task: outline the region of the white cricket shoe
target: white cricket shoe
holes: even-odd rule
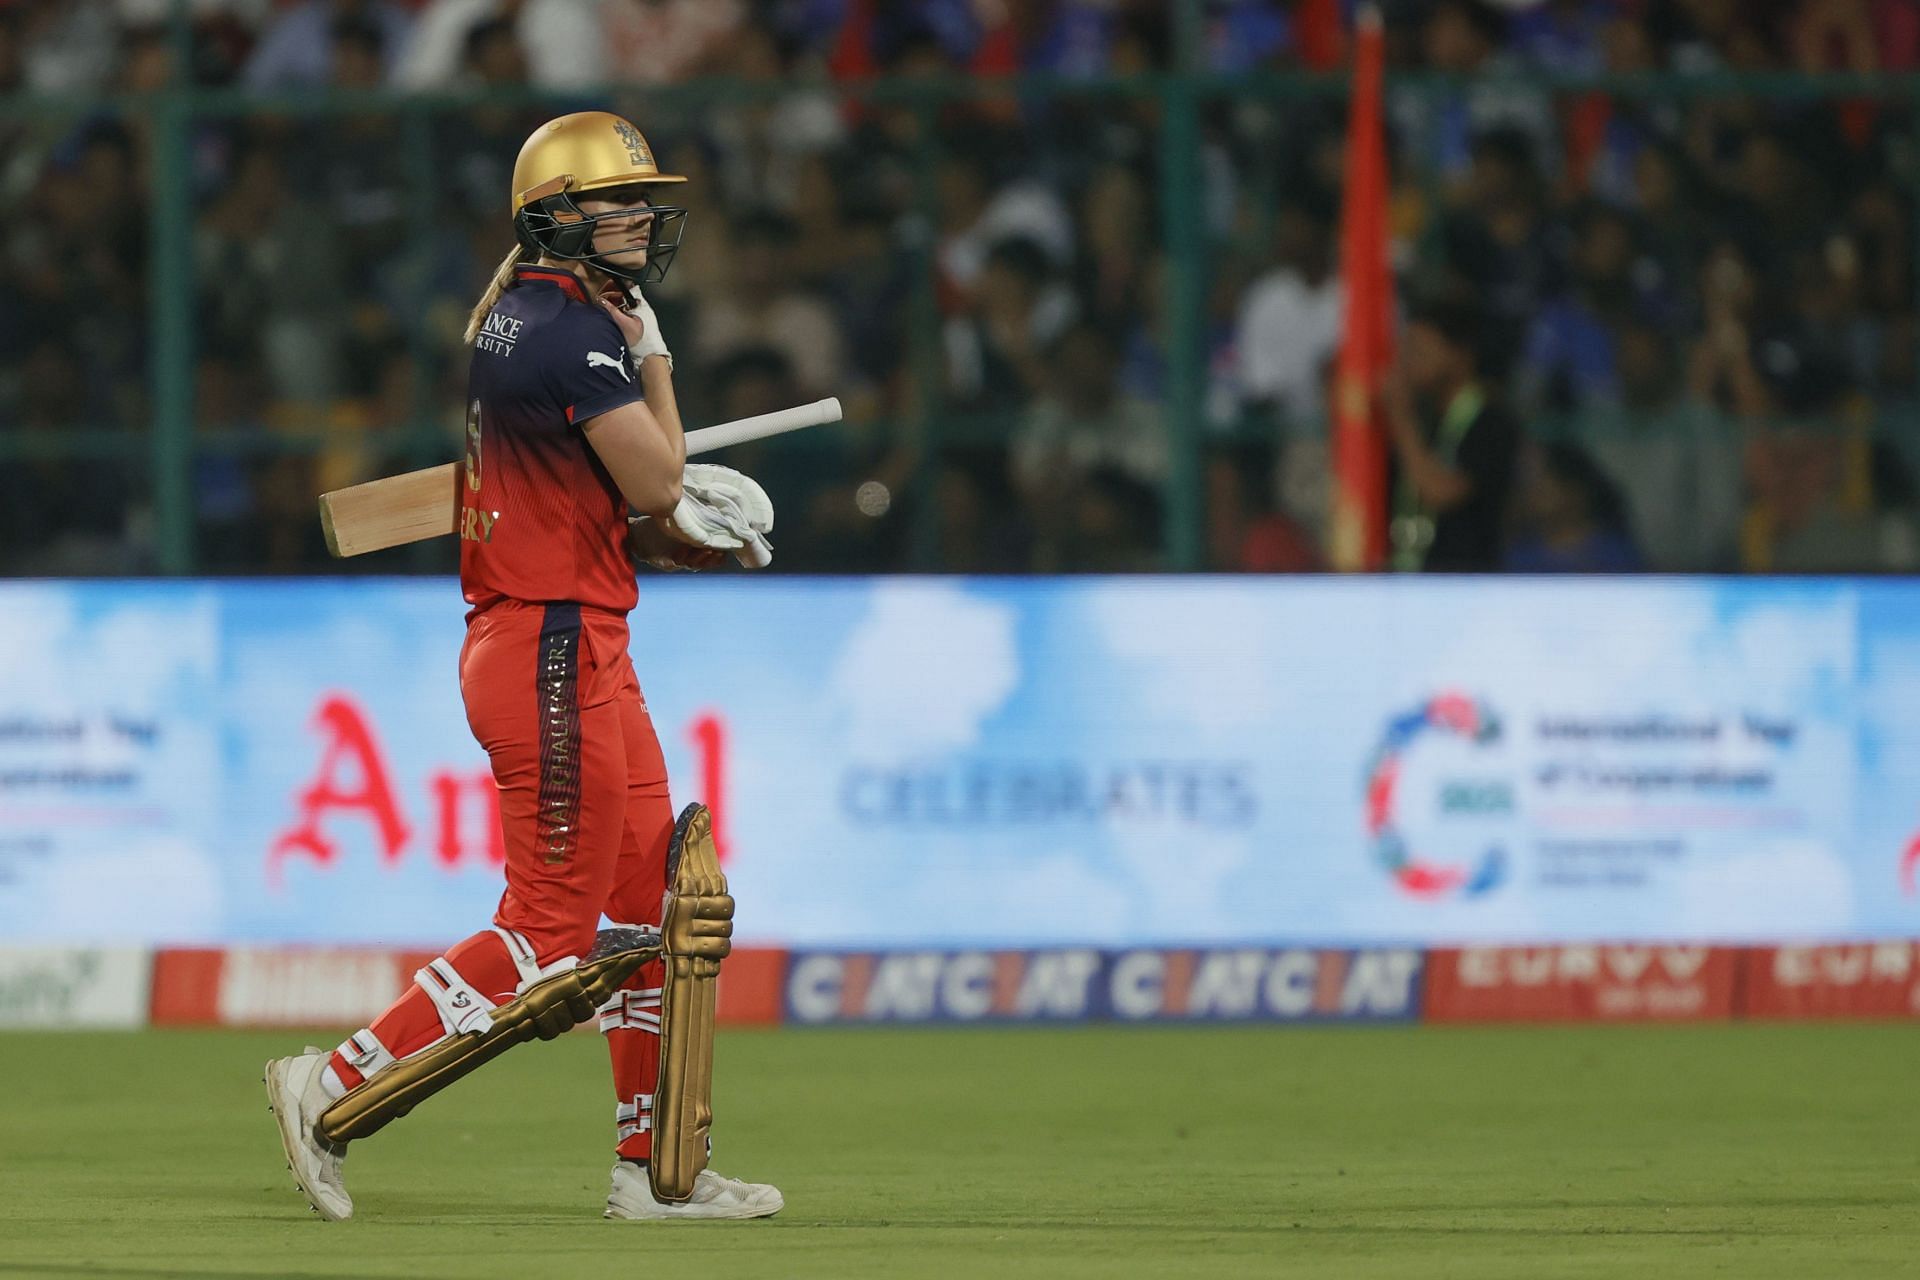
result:
[[[621,1159],[613,1167],[612,1186],[604,1216],[609,1219],[653,1220],[694,1219],[744,1219],[771,1216],[784,1208],[784,1198],[774,1186],[729,1179],[705,1169],[698,1174],[691,1198],[685,1203],[668,1203],[655,1200],[644,1168]]]
[[[314,1130],[315,1123],[332,1101],[321,1080],[330,1058],[328,1052],[310,1047],[305,1054],[267,1062],[263,1076],[271,1110],[275,1116],[289,1167],[298,1189],[321,1217],[331,1221],[344,1221],[352,1216],[352,1201],[343,1184],[342,1164],[346,1148],[323,1140]]]

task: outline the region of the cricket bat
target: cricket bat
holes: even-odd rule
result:
[[[319,496],[320,517],[328,551],[335,557],[343,558],[457,532],[462,463],[449,463],[334,490]],[[733,445],[840,420],[843,410],[837,398],[826,398],[812,403],[686,432],[686,452],[689,457]]]

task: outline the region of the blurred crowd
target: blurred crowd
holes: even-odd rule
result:
[[[1205,350],[1199,506],[1205,567],[1229,572],[1324,569],[1346,99],[1339,79],[1253,74],[1343,67],[1351,12],[1340,0],[1203,0],[1201,189],[1171,200],[1163,164],[1164,105],[1148,92],[1075,92],[1076,79],[1168,70],[1177,38],[1171,3],[1115,0],[192,0],[191,80],[280,98],[194,117],[187,157],[194,233],[173,314],[193,331],[195,565],[208,572],[328,571],[312,503],[317,491],[458,455],[466,363],[461,321],[510,241],[508,173],[528,130],[558,111],[607,106],[638,122],[668,170],[687,173],[685,247],[654,295],[689,427],[837,394],[848,423],[734,451],[727,461],[762,476],[779,506],[777,570],[1152,571],[1169,562],[1169,342],[1196,324]],[[1744,90],[1716,72],[1913,72],[1920,64],[1920,0],[1381,0],[1388,31],[1392,247],[1401,298],[1443,326],[1508,429],[1470,449],[1489,536],[1468,570],[1894,572],[1920,563],[1916,461],[1916,148],[1912,98]],[[179,73],[166,0],[0,0],[0,300],[0,498],[0,571],[126,574],[154,565],[149,449],[59,457],[58,437],[148,430],[153,414],[153,118],[136,97]],[[501,91],[469,107],[430,97],[405,110],[319,107],[310,90]],[[932,103],[858,93],[869,77],[978,79],[978,91]],[[1170,246],[1187,243],[1205,275],[1203,315],[1170,315]],[[1404,376],[1408,428],[1443,452],[1448,408]],[[435,545],[364,567],[445,570],[453,548]],[[1558,88],[1541,74],[1616,73],[1605,89]],[[1016,91],[996,77],[1045,73]]]

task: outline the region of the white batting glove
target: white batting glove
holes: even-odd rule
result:
[[[702,500],[692,488],[683,484],[683,491],[677,506],[660,525],[674,539],[692,546],[711,549],[737,551],[745,545],[744,539],[729,528],[728,514]]]
[[[658,355],[666,358],[670,371],[673,367],[673,358],[665,342],[653,309],[637,284],[629,284],[626,291],[629,301],[623,309],[630,315],[642,321],[645,327],[640,338],[629,344],[629,350],[635,370],[639,369],[644,358],[650,355]]]
[[[717,513],[729,533],[743,543],[734,553],[737,562],[749,569],[764,568],[772,559],[772,547],[765,535],[771,531],[774,521],[773,504],[763,488],[749,476],[719,464],[686,464],[683,474],[683,494],[691,493],[706,507]]]
[[[734,469],[716,464],[686,463],[683,469],[683,489],[690,488],[711,505],[731,504],[738,509],[742,518],[757,532],[770,532],[774,522],[773,504],[763,488],[750,477]]]

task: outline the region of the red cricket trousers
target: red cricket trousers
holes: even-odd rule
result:
[[[505,837],[507,886],[494,922],[528,938],[543,964],[563,955],[585,956],[602,914],[622,925],[658,925],[664,891],[666,855],[674,820],[663,755],[628,655],[628,628],[624,615],[570,604],[529,604],[505,600],[472,617],[461,654],[461,683],[470,729],[491,758]]]
[[[666,855],[674,820],[663,756],[628,655],[628,629],[624,615],[569,603],[536,604],[507,600],[471,614],[459,666],[469,727],[489,756],[498,791],[506,854],[506,888],[490,928],[454,946],[401,999],[337,1050],[331,1065],[348,1088],[392,1060],[422,1049],[457,1029],[444,997],[463,983],[495,1005],[509,1000],[534,968],[589,952],[602,914],[620,925],[659,925],[666,886]],[[646,964],[599,1012],[613,1060],[619,1153],[636,1159],[650,1155],[651,1104],[657,1069],[661,964]]]

